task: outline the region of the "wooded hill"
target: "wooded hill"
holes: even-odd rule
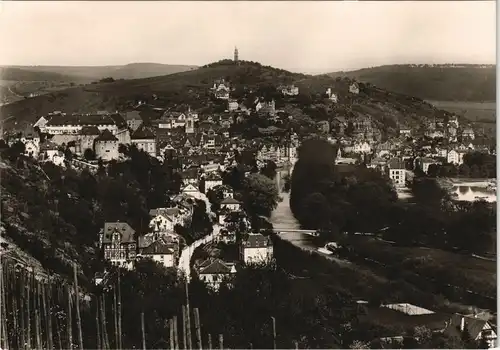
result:
[[[487,102],[496,100],[496,65],[453,65],[389,65],[362,69],[353,71],[328,73],[332,77],[346,77],[373,84],[378,87],[393,91],[418,97],[426,100],[447,101]]]
[[[400,124],[418,127],[426,120],[430,120],[448,113],[437,109],[428,103],[418,98],[388,91],[369,84],[359,83],[360,93],[355,95],[348,92],[349,85],[355,81],[349,78],[333,78],[327,75],[317,76],[298,74],[252,62],[240,62],[239,66],[228,60],[211,64],[195,70],[177,73],[166,76],[94,84],[71,88],[61,91],[20,101],[1,107],[0,113],[5,116],[16,116],[6,123],[12,125],[14,121],[26,121],[33,122],[40,116],[56,110],[64,111],[68,113],[77,112],[90,113],[98,110],[119,111],[130,109],[139,101],[143,101],[154,106],[167,109],[190,105],[192,109],[205,113],[214,112],[206,106],[214,105],[209,92],[214,80],[224,78],[235,90],[231,92],[231,96],[245,102],[251,96],[263,96],[269,99],[274,98],[278,108],[304,115],[314,121],[330,120],[341,117],[347,120],[366,117],[371,118],[376,128],[381,129],[383,133],[396,134]],[[283,98],[275,89],[281,84],[296,84],[300,89],[300,96]],[[339,102],[335,105],[323,96],[329,86],[338,96]],[[3,125],[7,130],[10,125]]]

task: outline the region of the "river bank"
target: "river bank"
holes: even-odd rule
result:
[[[299,232],[284,232],[279,234],[279,239],[289,243],[305,252],[332,262],[339,268],[344,268],[342,274],[352,274],[353,278],[358,275],[363,276],[369,276],[377,281],[386,281],[391,273],[401,274],[407,278],[412,277],[412,292],[407,295],[420,295],[424,290],[419,290],[419,286],[431,283],[417,273],[421,271],[402,271],[394,266],[387,267],[387,261],[383,265],[377,264],[373,266],[375,260],[380,260],[379,256],[369,256],[359,261],[352,261],[348,256],[340,257],[318,251],[318,246],[311,237]],[[465,304],[467,301],[455,298],[458,291],[453,283],[458,284],[455,278],[461,271],[453,271],[451,265],[454,259],[466,260],[473,264],[468,267],[474,266],[478,269],[476,276],[485,276],[489,274],[491,262],[487,263],[454,253],[428,248],[394,247],[390,244],[385,244],[380,241],[373,244],[382,244],[387,251],[387,256],[398,256],[397,261],[403,262],[403,258],[399,256],[403,252],[414,260],[423,259],[428,260],[427,256],[431,253],[433,258],[427,263],[432,264],[436,262],[444,276],[448,276],[443,282],[448,283],[446,292],[451,301],[444,301],[440,299],[439,292],[429,294],[444,308],[454,312],[466,312],[471,308],[477,308],[476,305]],[[289,205],[290,194],[282,191],[280,195],[283,199],[272,213],[270,220],[274,227],[280,229],[300,229],[300,225],[293,215]],[[475,296],[468,292],[462,294],[466,295],[469,303],[476,303],[472,300],[483,296]],[[367,237],[361,237],[359,244],[366,245],[363,240],[372,241]],[[277,176],[285,176],[289,171],[285,171]],[[459,270],[467,272],[467,267]],[[449,277],[444,271],[450,271]],[[477,302],[484,307],[485,303]],[[453,266],[458,266],[456,262]],[[344,287],[349,289],[349,285]]]

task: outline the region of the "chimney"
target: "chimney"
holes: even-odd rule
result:
[[[463,316],[461,316],[460,330],[463,332],[465,327],[465,317]]]

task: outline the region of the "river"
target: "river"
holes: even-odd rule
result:
[[[284,178],[289,174],[289,170],[287,169],[277,171],[276,183],[280,191],[280,197],[283,199],[278,204],[277,208],[272,212],[270,220],[275,229],[300,229],[300,225],[293,215],[290,208],[290,194],[282,191],[283,186],[282,186]],[[336,257],[318,250],[316,245],[312,241],[312,237],[303,233],[297,232],[283,232],[279,234],[280,238],[290,242],[296,246],[306,250],[313,251],[320,255],[341,265],[347,265],[351,264],[350,262]]]

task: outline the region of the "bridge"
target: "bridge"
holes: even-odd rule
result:
[[[319,236],[319,232],[316,230],[312,230],[298,229],[282,227],[283,228],[278,227],[274,227],[272,230],[273,232],[277,234],[284,233],[301,233],[315,237]]]

